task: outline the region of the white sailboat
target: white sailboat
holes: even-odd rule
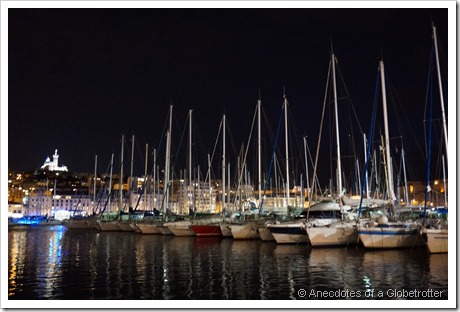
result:
[[[448,224],[447,219],[439,219],[435,225],[427,224],[426,218],[421,232],[424,240],[430,253],[448,253]],[[446,120],[444,110],[443,94],[440,70],[436,29],[435,24],[432,25],[433,31],[433,36],[436,60],[439,90],[442,114],[443,127],[443,131],[445,142],[445,148],[447,153],[447,131]],[[429,176],[427,176],[427,186],[426,195],[428,195],[429,187]],[[443,157],[443,172],[445,177],[444,159]],[[425,211],[427,204],[425,199]],[[428,159],[428,167],[429,165],[429,158]],[[445,188],[445,195],[447,191]],[[431,124],[430,126],[430,132],[431,130]],[[428,168],[428,174],[429,172],[429,166]],[[431,134],[429,136],[431,139]],[[447,215],[447,210],[445,212]]]
[[[100,219],[96,221],[96,229],[100,230],[101,231],[120,231],[120,229],[117,221],[111,220],[115,215],[112,213],[111,208],[112,184],[113,162],[114,153],[111,157],[110,170],[109,191],[107,204],[106,207],[108,207],[108,211],[106,214],[105,212],[101,213]],[[122,135],[122,147],[124,138]],[[108,218],[105,221],[104,218]]]
[[[420,229],[419,225],[413,222],[407,221],[393,221],[389,222],[387,217],[383,215],[376,221],[362,222],[358,224],[358,230],[359,238],[365,248],[373,249],[396,248],[408,248],[416,246],[422,246],[423,240],[419,237]],[[386,99],[385,79],[384,66],[383,60],[381,60],[379,66],[381,80],[384,121],[385,143],[385,159],[387,174],[387,181],[390,200],[390,209],[392,209],[396,198],[394,193],[393,186],[392,170],[391,169],[388,121]]]
[[[308,243],[309,241],[308,236],[305,230],[305,219],[297,219],[299,220],[278,223],[268,224],[267,227],[270,231],[278,244],[291,244]],[[286,165],[286,193],[287,197],[286,206],[290,205],[289,204],[290,187],[289,186],[289,163],[288,134],[288,123],[287,114],[288,102],[286,96],[284,96],[284,102],[283,104],[285,116],[285,143]]]
[[[345,219],[346,211],[351,207],[342,205],[342,199],[343,195],[340,145],[338,110],[336,79],[335,69],[336,59],[334,53],[331,53],[331,63],[330,67],[332,72],[333,94],[334,104],[336,139],[337,163],[337,202],[333,201],[330,202],[320,203],[309,208],[309,212],[306,228],[310,242],[313,247],[318,246],[337,246],[357,244],[358,238],[355,226],[355,221]],[[319,219],[315,218],[314,214],[319,212],[331,214],[324,219]],[[321,209],[317,205],[322,205]]]

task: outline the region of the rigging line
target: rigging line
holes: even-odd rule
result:
[[[317,146],[314,167],[310,185],[312,186],[312,190],[311,194],[314,195],[314,189],[315,191],[314,185],[316,174],[319,155],[319,152],[321,139],[323,124],[327,101],[327,96],[329,85],[331,70],[331,68],[332,64],[330,60],[329,65],[328,74],[327,79],[323,104],[323,108],[321,120]],[[308,210],[307,217],[308,219],[309,215],[309,211],[311,210]],[[311,207],[311,202],[309,202],[309,207]]]
[[[241,172],[239,173],[238,182],[238,188],[237,192],[239,190],[242,177],[244,165],[246,162],[247,155],[249,148],[249,144],[251,140],[252,134],[254,127],[255,122],[257,114],[257,107],[256,107],[254,115],[253,120],[251,127],[250,135],[249,136],[243,161],[243,168],[241,168]]]
[[[266,191],[271,177],[271,171],[273,164],[273,162],[277,145],[281,124],[282,119],[284,110],[284,105],[283,105],[278,122],[278,125],[275,140],[272,154],[270,162],[269,169],[267,176],[267,177],[264,188],[264,194],[262,198],[262,200],[259,206],[259,215],[261,212],[263,207],[263,203],[266,195]]]
[[[222,129],[223,120],[221,120],[219,126],[219,131],[217,131],[217,137],[215,142],[214,143],[214,147],[212,151],[211,158],[211,164],[214,159],[214,155],[216,151],[217,145],[218,141],[219,143],[220,132]]]
[[[432,76],[431,74],[429,88],[430,89],[429,104],[429,119],[430,121],[428,125],[428,151],[427,158],[426,179],[425,204],[424,207],[424,223],[426,222],[427,214],[426,214],[428,198],[428,197],[430,189],[429,183],[430,185],[430,175],[431,149],[432,123],[431,121],[433,101],[432,96],[433,98],[433,93],[432,89],[433,87]]]
[[[219,127],[219,128],[216,139],[212,153],[210,160],[211,164],[212,164],[217,146],[218,141],[220,136],[220,133],[222,128],[223,120],[221,120]],[[211,165],[211,168],[208,168],[209,174],[210,182],[211,180],[211,172],[209,170],[211,170],[212,167]]]
[[[179,160],[179,154],[182,152],[180,151],[183,141],[184,141],[184,137],[186,133],[187,128],[188,128],[187,126],[189,122],[189,118],[187,118],[187,121],[182,132],[180,139],[179,144],[176,150],[176,153],[174,158],[174,162],[171,166],[171,168],[175,168],[176,164]]]
[[[369,140],[368,142],[366,154],[368,155],[367,158],[363,172],[363,180],[361,190],[361,195],[358,212],[358,220],[359,220],[362,210],[362,205],[364,194],[367,174],[369,161],[371,160],[370,153],[373,138],[374,126],[377,108],[377,103],[378,95],[380,92],[380,87],[379,89],[380,76],[378,71],[377,74],[376,85],[375,89],[373,109],[373,113],[371,119],[371,124],[369,134]]]
[[[352,111],[356,120],[357,124],[359,128],[360,134],[362,135],[364,134],[360,123],[359,120],[361,119],[359,119],[352,101],[347,87],[344,81],[344,78],[341,71],[340,66],[338,66],[338,62],[337,61],[337,66],[340,78],[341,78],[343,87],[344,87],[347,96],[345,97],[349,100]]]

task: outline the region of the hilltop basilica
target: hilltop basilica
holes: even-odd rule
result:
[[[67,172],[68,171],[67,166],[63,166],[59,167],[58,165],[58,161],[59,155],[57,154],[57,150],[56,148],[55,153],[53,156],[53,161],[51,162],[49,157],[47,157],[41,169],[46,169],[50,171],[63,171]]]

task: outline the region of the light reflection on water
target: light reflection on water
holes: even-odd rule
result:
[[[127,233],[67,230],[64,226],[24,227],[9,228],[9,299],[18,299],[178,299],[316,299],[308,296],[301,298],[297,292],[301,289],[320,291],[347,290],[363,292],[367,290],[408,289],[443,289],[447,299],[447,255],[428,255],[425,249],[407,250],[366,251],[360,248],[329,248],[313,249],[304,245],[278,245],[273,242],[249,241],[235,241],[231,239],[161,236]]]

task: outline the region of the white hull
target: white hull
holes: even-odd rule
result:
[[[257,239],[260,237],[257,228],[256,224],[252,223],[246,223],[248,224],[237,225],[235,224],[229,225],[233,238],[239,240]]]
[[[164,225],[171,231],[174,236],[195,236],[195,232],[193,230],[191,226],[191,222],[189,221],[176,221],[178,222],[165,223]]]
[[[374,249],[397,248],[409,248],[423,245],[424,243],[419,234],[419,228],[415,227],[367,227],[360,225],[358,228],[359,238],[364,247]]]
[[[233,237],[229,224],[225,223],[221,223],[220,226],[222,234],[225,237]]]
[[[305,234],[286,234],[272,233],[274,237],[274,238],[278,244],[305,244],[309,242],[309,237]]]
[[[262,241],[274,241],[275,239],[273,235],[269,229],[265,226],[259,226],[258,228],[258,232],[260,237]]]
[[[274,238],[278,244],[303,244],[309,242],[309,238],[305,230],[305,225],[302,223],[284,223],[279,224],[271,224],[266,227],[271,231]]]
[[[130,223],[122,222],[121,221],[118,225],[121,231],[132,232],[135,230],[130,226]]]
[[[156,224],[152,224],[147,223],[143,224],[136,224],[137,228],[139,229],[142,234],[162,234]]]
[[[422,234],[425,240],[427,246],[430,253],[447,253],[448,251],[448,229],[427,229],[425,228],[422,230]]]
[[[328,227],[311,227],[307,228],[307,232],[311,243],[313,247],[328,246],[342,246],[353,245],[357,244],[358,240],[358,234],[355,227],[353,227],[353,224],[345,224],[340,223],[334,224]]]
[[[168,228],[172,233],[175,236],[183,237],[188,236],[195,236],[195,233],[192,228],[187,227],[183,226],[168,226]]]
[[[132,223],[129,224],[129,225],[132,229],[134,232],[138,233],[142,233],[141,231],[136,224]]]
[[[169,228],[167,226],[163,225],[157,225],[158,230],[159,230],[162,235],[173,235],[173,234]]]
[[[97,226],[98,230],[103,231],[121,231],[120,226],[119,228],[118,222],[102,222],[98,221],[97,224]]]

